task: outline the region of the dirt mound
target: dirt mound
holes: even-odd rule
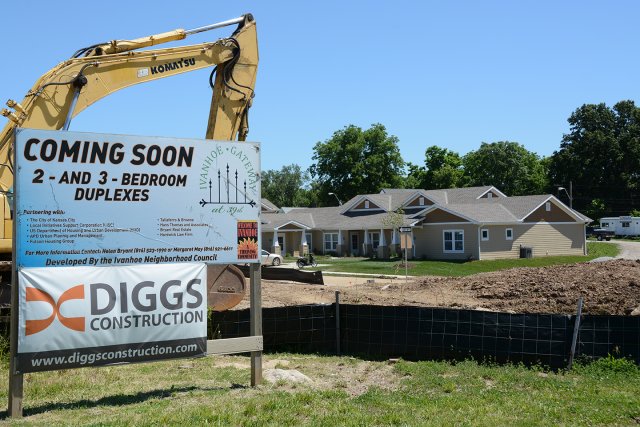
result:
[[[582,296],[584,300],[583,312],[587,314],[604,314],[627,315],[640,305],[640,261],[612,260],[612,261],[533,268],[519,268],[463,277],[439,277],[431,276],[408,279],[373,279],[346,277],[325,276],[325,286],[309,285],[290,282],[262,281],[263,307],[272,307],[308,304],[332,304],[335,300],[335,291],[340,291],[341,303],[355,304],[437,307],[451,307],[522,313],[556,313],[575,314],[578,297]],[[249,304],[248,297],[236,309],[248,308]]]
[[[582,296],[584,300],[584,312],[590,314],[606,314],[627,315],[640,305],[640,261],[615,260],[606,262],[578,264],[540,268],[521,268],[472,276],[456,283],[463,289],[472,293],[474,297],[486,301],[483,305],[492,310],[539,313],[575,313],[578,298]]]

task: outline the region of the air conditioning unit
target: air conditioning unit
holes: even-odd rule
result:
[[[533,249],[532,247],[520,246],[520,258],[533,258]]]

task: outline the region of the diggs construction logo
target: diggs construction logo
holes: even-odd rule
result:
[[[57,317],[61,324],[70,329],[81,332],[85,332],[85,317],[65,317],[60,312],[60,308],[65,301],[74,300],[83,300],[85,295],[84,292],[84,285],[80,284],[69,289],[62,293],[57,302],[45,291],[32,287],[25,288],[26,294],[26,302],[43,302],[48,303],[52,310],[52,315],[45,319],[26,320],[26,336],[31,335],[43,331],[51,325]]]
[[[81,284],[63,291],[57,300],[48,292],[34,287],[25,287],[25,299],[27,303],[46,303],[51,309],[51,315],[43,319],[26,319],[25,335],[30,336],[43,331],[50,327],[57,317],[60,324],[73,331],[85,332],[86,328],[93,331],[180,325],[203,321],[205,312],[203,309],[204,295],[201,289],[202,279],[189,279],[183,286],[183,281],[174,279],[158,283],[148,280],[139,282],[132,286],[121,280],[118,287],[105,283],[92,283],[87,286],[88,290],[87,301],[85,301],[85,285]],[[84,313],[91,316],[66,317],[61,312],[62,304],[73,300],[81,300],[84,307]],[[26,304],[28,313],[30,304]]]

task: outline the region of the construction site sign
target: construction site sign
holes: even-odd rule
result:
[[[18,271],[19,291],[19,318],[16,369],[19,373],[126,363],[206,355],[207,328],[206,265],[201,263],[112,267],[25,268]]]
[[[254,143],[135,136],[27,129],[17,129],[16,133],[15,168],[17,238],[16,251],[18,267],[105,266],[191,262],[222,264],[259,261],[260,164],[259,145]]]

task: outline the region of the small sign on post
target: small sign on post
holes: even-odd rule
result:
[[[412,227],[404,226],[406,227],[399,227],[400,237],[400,248],[404,250],[405,277],[405,284],[409,283],[408,282],[408,261],[407,250],[413,248]]]
[[[412,229],[411,227],[401,227],[399,228],[400,234],[400,244],[401,249],[412,249],[413,245],[412,246],[413,241],[411,233]],[[405,259],[406,257],[406,252],[405,254]]]

